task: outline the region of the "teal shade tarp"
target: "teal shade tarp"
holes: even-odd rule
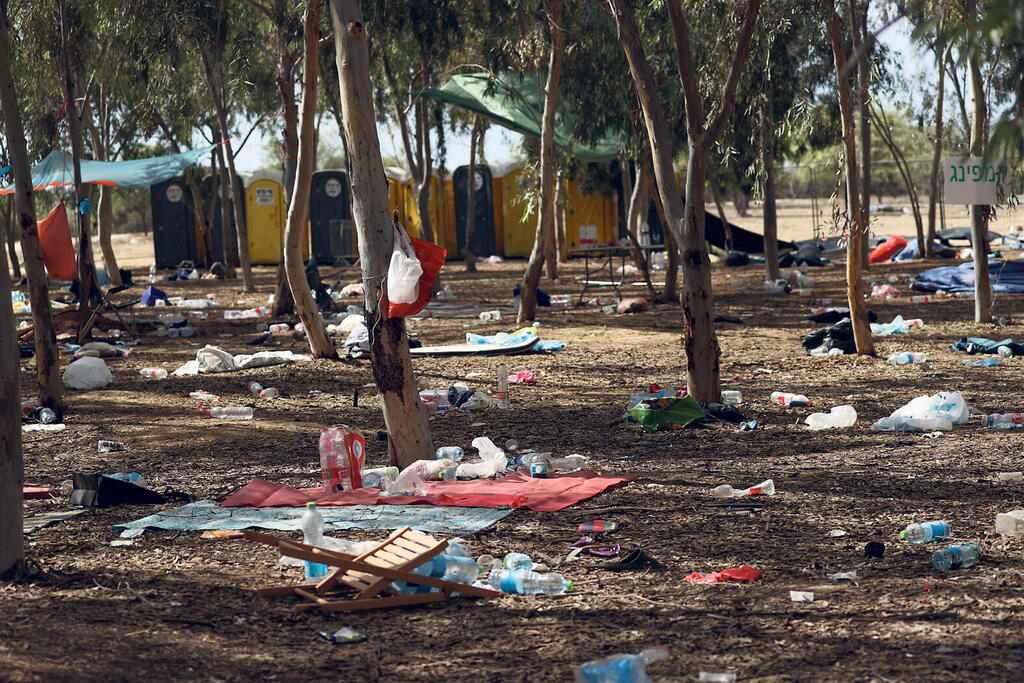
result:
[[[454,75],[441,89],[427,89],[421,92],[421,96],[457,106],[483,115],[501,125],[524,134],[540,136],[543,105],[542,84],[536,74],[519,74],[503,72],[493,80],[493,92],[487,92],[492,82],[488,73],[480,73]],[[586,160],[599,161],[617,158],[619,151],[618,141],[609,135],[592,145],[584,144],[573,138],[574,123],[564,112],[571,107],[559,107],[556,117],[554,137],[554,144],[568,153]]]
[[[181,153],[135,160],[107,162],[87,160],[80,160],[82,182],[122,188],[146,187],[181,174],[184,169],[196,163],[200,157],[214,149],[215,144]],[[31,168],[33,190],[37,191],[70,187],[74,182],[74,167],[71,153],[63,150],[54,150]],[[0,194],[9,194],[13,192],[13,187],[6,187]]]
[[[7,175],[13,168],[12,164],[2,168],[0,168],[0,177]]]
[[[639,404],[627,411],[631,417],[639,423],[647,431],[655,431],[666,428],[681,429],[692,423],[705,417],[705,413],[701,406],[690,396],[659,398],[643,400]]]

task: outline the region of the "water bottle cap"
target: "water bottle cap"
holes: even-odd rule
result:
[[[899,537],[902,539],[906,539],[907,535],[906,531],[904,530],[900,532]]]
[[[566,581],[566,590],[567,592],[573,590],[574,586],[574,582],[572,581]]]
[[[309,508],[314,508],[316,507],[316,503],[312,501],[306,503],[306,507]]]

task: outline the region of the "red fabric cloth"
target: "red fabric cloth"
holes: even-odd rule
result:
[[[367,488],[337,492],[325,492],[322,487],[299,489],[259,479],[255,480],[227,498],[220,505],[230,507],[303,507],[310,500],[320,506],[344,505],[409,504],[498,508],[503,506],[522,507],[537,511],[549,512],[558,511],[597,494],[635,479],[629,475],[603,476],[587,470],[545,478],[532,478],[522,472],[517,472],[495,480],[479,479],[464,481],[455,480],[426,482],[428,493],[424,496],[381,496],[379,489]]]
[[[70,281],[78,279],[77,263],[71,238],[68,217],[64,204],[61,200],[44,219],[38,222],[38,232],[45,267],[51,278]]]
[[[905,248],[908,243],[902,236],[894,235],[887,240],[876,247],[869,255],[869,263],[878,263],[889,262],[894,256]]]
[[[447,252],[444,248],[427,241],[409,236],[409,238],[423,270],[418,283],[418,297],[416,301],[410,304],[398,304],[388,301],[388,318],[394,318],[411,316],[423,310],[429,302],[434,282],[441,268],[444,264]]]
[[[707,584],[729,581],[741,582],[754,581],[762,577],[760,572],[754,568],[748,565],[744,565],[738,568],[727,569],[720,572],[712,572],[703,575],[697,572],[694,572],[683,579],[686,583]]]

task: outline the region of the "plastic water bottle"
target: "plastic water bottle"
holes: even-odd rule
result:
[[[950,530],[948,522],[944,521],[933,521],[924,523],[913,523],[907,526],[900,534],[900,538],[908,541],[913,544],[919,544],[942,540],[950,537]]]
[[[562,458],[551,459],[548,463],[548,468],[555,469],[562,471],[573,471],[581,469],[584,466],[586,458],[578,453]]]
[[[828,428],[844,428],[853,426],[856,422],[857,418],[857,412],[852,406],[846,405],[833,407],[829,413],[814,413],[808,416],[805,420],[806,425],[812,430],[820,430]]]
[[[214,402],[219,402],[224,400],[221,396],[202,390],[190,392],[189,397],[196,400],[202,400]]]
[[[41,424],[53,424],[58,421],[57,414],[51,408],[45,407],[36,409],[34,417]]]
[[[508,408],[510,403],[508,392],[508,380],[509,372],[507,367],[504,363],[500,363],[497,369],[497,403],[499,408]]]
[[[166,370],[162,368],[144,368],[140,370],[140,375],[146,378],[163,379],[169,375]]]
[[[1012,358],[1014,354],[1011,348],[1004,345],[1002,345],[997,348],[998,355],[1004,358]]]
[[[205,409],[200,407],[199,411],[204,413],[214,418],[222,419],[241,420],[249,420],[253,418],[254,410],[250,407],[245,407],[227,406],[223,407],[218,406]]]
[[[1010,429],[1024,427],[1024,413],[1009,413],[1003,414],[982,415],[981,419],[982,425],[987,428]]]
[[[151,284],[155,283],[156,279],[156,275],[157,271],[156,265],[155,263],[150,266],[149,272],[149,283]]]
[[[485,311],[480,313],[479,318],[482,321],[496,321],[501,319],[501,315],[500,310],[492,310],[490,311]]]
[[[260,398],[271,400],[276,398],[280,396],[281,394],[280,390],[273,387],[262,389],[259,393]]]
[[[771,402],[776,404],[793,407],[800,407],[811,406],[813,402],[805,396],[797,394],[776,391],[771,394]]]
[[[998,358],[988,358],[975,361],[964,360],[964,365],[971,367],[986,367],[999,366],[1002,364]]]
[[[996,515],[995,522],[996,532],[1004,536],[1020,536],[1024,535],[1024,510],[1017,509],[1007,513],[1000,513]]]
[[[496,571],[492,571],[489,577],[489,585],[495,589],[506,593],[558,595],[572,589],[573,584],[558,573],[540,573],[527,570],[513,570],[503,569]]]
[[[510,452],[518,450],[518,442],[514,439],[509,438],[505,444],[505,450]]]
[[[775,495],[775,489],[773,479],[768,479],[758,485],[741,490],[734,489],[731,485],[725,484],[718,486],[712,490],[713,496],[721,498],[734,498],[761,494],[770,496]]]
[[[940,572],[952,569],[968,568],[974,565],[979,559],[981,552],[981,546],[977,543],[956,543],[947,548],[936,551],[932,556],[933,567]]]
[[[728,405],[737,405],[742,404],[742,393],[738,390],[725,390],[721,392],[721,403]]]
[[[104,440],[98,440],[98,452],[107,452],[124,451],[124,444],[120,442]]]
[[[480,570],[479,566],[474,559],[452,552],[448,552],[440,556],[444,561],[445,565],[444,572],[442,578],[446,580],[464,584],[472,584],[479,578]]]
[[[146,482],[143,476],[135,472],[126,473],[122,472],[117,472],[113,474],[105,475],[104,476],[133,484],[141,487],[145,486]]]
[[[905,431],[912,432],[921,431],[925,432],[942,431],[951,431],[953,426],[951,420],[942,417],[914,418],[899,416],[891,416],[877,420],[870,428],[874,431]]]
[[[504,569],[513,570],[532,570],[533,566],[533,561],[527,554],[511,552],[505,555],[502,565]]]
[[[668,658],[668,652],[663,648],[648,648],[636,655],[619,654],[606,657],[583,664],[575,672],[575,683],[650,683],[651,679],[646,672],[646,666],[654,662]]]
[[[257,395],[264,389],[261,384],[257,382],[251,382],[249,385],[249,390],[252,394]]]
[[[899,364],[922,363],[926,361],[926,354],[919,352],[903,352],[890,355],[886,362],[893,364]]]
[[[308,502],[300,523],[300,527],[303,532],[303,544],[323,548],[325,544],[323,533],[324,521],[314,502]],[[307,583],[317,583],[326,577],[328,565],[307,560],[304,563],[304,576]]]
[[[439,447],[436,451],[436,459],[448,459],[457,462],[461,461],[464,456],[464,449],[457,446],[450,446],[446,447]]]

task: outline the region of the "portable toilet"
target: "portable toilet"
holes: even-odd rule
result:
[[[192,211],[186,198],[187,186],[184,177],[175,177],[150,186],[154,244],[154,260],[158,268],[174,268],[182,260],[196,260],[196,236],[193,228]]]
[[[282,173],[273,171],[263,171],[248,177],[245,191],[246,201],[246,219],[248,230],[249,257],[252,264],[277,264],[281,261],[286,221],[286,213],[282,180]]]
[[[213,200],[213,219],[211,225],[211,239],[213,250],[213,260],[223,262],[225,258],[224,243],[225,237],[222,222],[221,193],[220,182],[218,177],[216,197],[211,197],[211,189],[213,182],[213,175],[208,175],[203,180],[201,186],[201,192],[204,202],[203,209],[208,211],[210,207],[209,202]],[[236,266],[240,263],[238,254],[237,237],[231,237],[230,240],[229,251]],[[245,211],[245,194],[242,180],[238,177],[235,196],[240,198],[243,204],[243,215]],[[237,236],[237,228],[234,211],[231,210],[231,227],[236,231],[232,234]],[[197,234],[199,228],[195,226]]]
[[[443,181],[436,173],[431,180],[431,192],[428,207],[434,243],[445,248],[451,258],[455,256],[454,209],[452,203],[451,180]],[[403,181],[403,197],[406,210],[406,226],[412,236],[424,238],[422,231],[414,179]]]
[[[566,236],[569,249],[575,249],[615,243],[618,230],[617,202],[615,195],[608,195],[598,192],[587,194],[581,193],[575,180],[568,180],[566,187]]]
[[[408,221],[405,197],[406,185],[411,176],[406,170],[400,167],[385,167],[385,173],[388,183],[388,201],[389,213],[393,214],[396,209],[399,213],[399,222],[412,234],[413,228]]]
[[[355,260],[357,256],[355,225],[352,219],[349,184],[345,172],[340,170],[324,170],[314,172],[311,185],[309,214],[310,218],[310,237],[312,254],[318,263],[330,264],[344,258]]]
[[[492,173],[487,165],[475,165],[475,176],[472,181],[475,201],[473,221],[474,229],[474,254],[484,256],[496,254]],[[466,243],[469,166],[465,165],[456,169],[452,178],[453,203],[458,254],[461,255]]]
[[[528,212],[526,203],[521,200],[521,195],[529,186],[529,180],[522,168],[522,162],[514,162],[496,168],[495,174],[500,174],[501,193],[502,233],[504,256],[508,258],[517,257],[528,257],[532,250],[536,232],[537,211]]]

